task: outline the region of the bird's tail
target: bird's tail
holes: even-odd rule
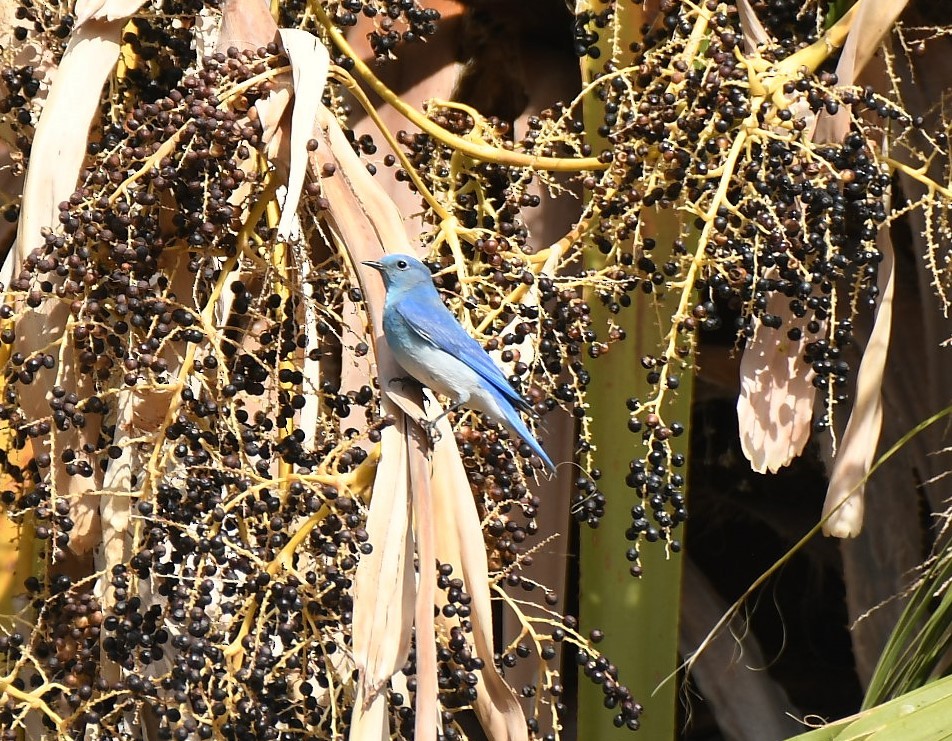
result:
[[[504,423],[512,432],[522,439],[543,462],[548,470],[552,473],[555,473],[555,465],[544,450],[541,445],[523,421],[518,411],[513,407],[507,405],[506,416]]]

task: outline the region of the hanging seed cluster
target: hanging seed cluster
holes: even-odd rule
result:
[[[623,68],[610,58],[602,63],[594,39],[611,25],[611,7],[580,24],[588,35],[578,49],[596,59],[602,73],[594,93],[605,116],[598,132],[611,146],[602,156],[608,167],[604,175],[586,177],[582,183],[591,195],[590,246],[604,254],[612,289],[598,291],[611,314],[623,309],[629,289],[660,295],[675,291],[677,310],[663,346],[640,360],[652,391],[648,398],[629,398],[630,430],[643,442],[648,453],[631,461],[627,482],[640,501],[632,508],[628,537],[635,542],[665,539],[686,516],[682,492],[684,457],[672,448],[686,420],[669,419],[664,401],[676,392],[693,352],[698,333],[733,326],[740,345],[760,330],[777,333],[782,342],[802,343],[801,373],[811,370],[828,413],[817,417],[816,430],[826,429],[835,406],[846,399],[852,371],[844,357],[859,312],[870,312],[876,305],[878,267],[883,258],[875,243],[876,231],[886,223],[890,172],[876,145],[888,127],[899,140],[913,134],[922,121],[910,119],[895,102],[867,90],[841,87],[832,72],[807,73],[806,64],[783,63],[814,37],[810,33],[794,42],[791,36],[747,61],[738,53],[743,34],[737,18],[726,5],[709,2],[698,12],[681,3],[661,2],[663,15],[630,50],[632,65]],[[811,139],[812,121],[845,109],[856,111],[850,134],[840,143],[817,145]],[[671,244],[657,245],[644,221],[653,211],[678,209],[686,228]]]
[[[436,32],[440,13],[417,0],[334,0],[325,4],[328,15],[335,26],[344,29],[356,26],[361,18],[370,19],[374,29],[367,34],[368,41],[377,61],[382,62],[394,57],[395,50],[402,45],[424,42]],[[285,26],[297,26],[301,24],[301,17],[307,3],[300,0],[291,0],[280,5],[281,23]],[[335,63],[346,69],[352,69],[353,63],[345,54],[334,58]]]
[[[833,12],[829,3],[823,3],[813,0],[802,2],[795,0],[751,0],[750,4],[751,8],[768,33],[777,40],[781,48],[789,53],[806,43],[812,43],[817,39],[824,23]]]
[[[441,257],[435,266],[448,299],[482,331],[485,345],[513,364],[512,382],[533,401],[540,417],[560,405],[580,420],[583,434],[576,451],[587,461],[585,393],[597,372],[597,359],[626,336],[614,321],[598,327],[593,320],[591,303],[599,300],[610,315],[621,315],[637,294],[674,298],[675,314],[663,345],[640,359],[651,394],[627,399],[634,455],[625,483],[634,491],[628,533],[633,574],[639,574],[638,553],[643,543],[659,541],[678,551],[677,526],[685,520],[683,433],[687,420],[671,419],[665,401],[675,395],[691,365],[699,333],[733,329],[740,347],[760,329],[801,347],[800,372],[810,373],[827,410],[814,421],[818,433],[829,428],[835,408],[847,399],[855,371],[844,358],[860,313],[868,314],[877,306],[880,253],[874,237],[888,223],[892,162],[879,148],[885,134],[922,162],[942,163],[949,155],[946,131],[928,132],[900,106],[898,93],[840,85],[831,63],[795,56],[819,38],[830,10],[817,4],[767,0],[753,4],[766,28],[778,41],[745,60],[740,19],[730,4],[662,2],[660,17],[626,48],[607,55],[600,41],[614,38],[615,5],[607,2],[576,16],[574,49],[597,73],[590,89],[595,107],[604,112],[595,129],[604,144],[596,145],[581,138],[583,97],[529,118],[523,139],[514,142],[506,122],[474,118],[467,109],[432,107],[429,118],[450,132],[534,156],[596,156],[606,169],[577,178],[588,199],[577,239],[553,274],[539,270],[548,245],[533,244],[526,225],[539,201],[528,188],[534,179],[558,193],[566,183],[542,171],[464,157],[433,135],[400,133],[405,162],[396,179],[407,181],[406,164],[418,171],[427,189],[459,220],[467,266],[463,275],[452,250],[433,232]],[[947,209],[939,198],[920,201],[933,225],[928,256],[940,298],[947,305],[948,250],[935,236],[947,227]],[[589,468],[578,480],[572,508],[579,520],[595,527],[605,512],[605,498],[599,489],[600,471]],[[840,142],[820,144],[811,139],[816,118],[851,112],[850,133]],[[658,210],[679,214],[683,233],[660,244],[649,224]],[[582,250],[602,254],[600,270],[577,270]],[[485,437],[472,438],[468,427],[459,441],[479,455]],[[480,484],[484,473],[474,462],[471,476]],[[946,166],[937,187],[950,178]],[[510,480],[503,470],[496,482]]]
[[[369,345],[346,334],[341,316],[363,298],[322,236],[321,213],[329,207],[317,182],[306,187],[301,211],[308,247],[278,243],[276,181],[265,159],[259,103],[289,65],[276,46],[195,57],[198,11],[215,14],[215,3],[154,2],[125,29],[123,58],[88,140],[77,189],[58,206],[55,222],[45,225],[6,289],[12,301],[0,308],[0,352],[5,353],[0,420],[13,439],[0,455],[2,512],[21,524],[21,550],[33,548],[42,566],[26,579],[11,607],[17,620],[0,619],[0,739],[15,738],[29,723],[58,738],[80,738],[92,728],[102,739],[123,739],[137,722],[148,723],[159,739],[246,739],[337,738],[346,733],[356,687],[351,653],[354,569],[373,548],[365,526],[373,463],[368,454],[391,418],[381,417],[375,381],[343,390],[340,363],[366,356]],[[471,292],[450,272],[436,277],[448,300],[465,293],[467,310],[497,312],[484,333],[540,416],[576,401],[588,378],[580,358],[593,339],[582,287],[539,276],[522,250],[532,245],[521,212],[541,204],[528,190],[530,174],[469,162],[462,190],[437,161],[444,153],[421,139],[411,165],[460,213],[467,254],[484,262],[485,272]],[[617,726],[636,729],[642,710],[611,664],[568,616],[524,617],[533,630],[489,659],[476,657],[466,585],[445,563],[434,570],[440,612],[437,635],[442,736],[466,738],[460,718],[484,689],[479,673],[490,659],[503,674],[527,660],[539,668],[539,683],[520,687],[533,736],[555,739],[567,705],[557,666],[564,653],[602,691]],[[456,431],[473,491],[486,520],[485,539],[500,596],[556,604],[555,594],[519,576],[518,565],[531,563],[540,501],[526,484],[535,464],[526,445],[474,420]],[[346,28],[358,13],[376,19],[374,47],[380,57],[435,32],[436,13],[402,1],[329,4],[333,21]],[[9,63],[0,70],[0,128],[22,162],[29,164],[33,127],[42,109],[42,71]],[[65,8],[23,1],[16,41],[62,53],[74,19]],[[416,670],[413,653],[405,669],[407,693],[391,691],[388,710],[398,738],[413,738]],[[104,519],[128,511],[126,523],[91,561],[72,552],[90,535],[90,513],[101,509]],[[62,337],[34,352],[23,353],[17,332],[36,311],[62,322]],[[538,145],[551,155],[577,155],[583,145],[540,136]],[[87,502],[77,494],[118,478],[120,495]],[[444,126],[463,132],[476,123],[449,108]],[[305,4],[283,3],[286,25],[301,25]],[[374,141],[365,136],[352,143],[375,169]],[[317,404],[317,427],[305,432],[300,422],[308,404]],[[532,124],[535,132],[558,127],[559,115],[547,113]],[[486,135],[501,143],[510,135],[504,122],[491,122]],[[570,337],[572,383],[562,379],[564,341]],[[507,299],[514,288],[539,292],[539,303]],[[493,220],[486,217],[487,198],[504,199]],[[20,215],[15,199],[3,211],[10,222]]]
[[[350,653],[354,568],[373,549],[365,525],[373,459],[369,453],[385,425],[374,380],[345,390],[340,365],[366,356],[369,345],[345,331],[342,316],[363,297],[322,235],[321,213],[329,207],[318,182],[307,185],[302,204],[303,246],[278,243],[274,176],[265,159],[258,103],[288,64],[276,47],[195,58],[198,11],[215,14],[215,5],[165,0],[151,4],[125,31],[126,55],[90,137],[80,182],[6,288],[19,302],[0,307],[0,350],[6,353],[0,420],[14,439],[0,459],[6,479],[0,501],[48,566],[25,581],[18,622],[0,624],[0,678],[7,678],[0,732],[12,739],[28,716],[65,739],[95,727],[103,738],[120,738],[135,718],[147,718],[161,738],[285,739],[346,733],[355,687]],[[441,207],[427,209],[435,281],[443,296],[501,362],[542,421],[561,406],[581,428],[573,510],[579,521],[595,527],[608,509],[591,461],[586,398],[602,356],[627,339],[620,322],[595,320],[597,312],[620,317],[638,296],[675,298],[676,312],[663,344],[640,359],[651,394],[627,399],[631,445],[628,555],[635,575],[645,541],[679,550],[678,527],[685,519],[683,420],[670,419],[667,404],[690,368],[698,334],[731,327],[741,343],[761,329],[803,345],[802,361],[831,412],[845,399],[853,371],[843,358],[859,314],[875,306],[879,263],[875,232],[888,221],[889,161],[877,147],[884,131],[911,150],[949,154],[946,132],[926,132],[886,92],[842,87],[831,72],[783,63],[818,37],[822,9],[814,3],[752,2],[779,43],[744,61],[739,17],[727,4],[663,2],[660,19],[617,55],[601,51],[615,21],[615,5],[606,2],[576,18],[574,50],[598,69],[589,94],[530,117],[518,141],[507,123],[451,104],[431,106],[428,117],[446,131],[509,152],[566,160],[596,156],[601,167],[569,179],[501,159],[466,157],[433,134],[398,132],[399,152],[381,157],[369,135],[352,140],[370,170],[427,193]],[[554,739],[567,700],[555,664],[564,653],[600,688],[617,727],[638,728],[641,709],[611,664],[568,616],[528,617],[516,600],[552,605],[556,596],[518,573],[531,559],[542,501],[529,486],[537,465],[526,445],[469,414],[457,425],[456,438],[482,518],[496,596],[525,621],[525,634],[491,658],[502,673],[527,660],[538,668],[539,683],[521,688],[533,736]],[[450,565],[439,564],[425,577],[437,580],[440,730],[446,739],[467,737],[459,716],[483,690],[470,621],[471,598]],[[372,49],[381,61],[435,32],[438,16],[413,0],[340,1],[322,5],[335,26],[352,27],[361,15],[373,20]],[[77,492],[96,487],[126,469],[127,553],[91,570],[69,552],[90,525]],[[13,63],[12,47],[0,72],[0,132],[26,163],[43,92],[37,68]],[[557,194],[571,187],[586,193],[580,225],[545,272],[549,245],[535,244],[529,228],[541,186]],[[15,41],[61,52],[74,20],[64,8],[23,1]],[[61,339],[28,355],[18,350],[16,327],[35,309],[65,316]],[[415,652],[404,669],[406,689],[388,695],[391,726],[401,739],[414,734]],[[817,146],[809,138],[812,117],[846,109],[858,114],[845,141]],[[647,217],[662,209],[682,214],[682,232],[665,242],[651,233]],[[324,32],[302,2],[281,3],[282,24]],[[948,295],[947,248],[933,243],[929,257],[941,296]],[[595,142],[585,140],[581,106],[588,99],[602,112]],[[942,229],[948,218],[934,198],[921,203]],[[601,256],[599,269],[583,268],[582,253]],[[338,49],[331,56],[346,71],[354,61]],[[317,423],[305,432],[300,419],[316,408]],[[16,221],[19,204],[10,202],[3,216]]]

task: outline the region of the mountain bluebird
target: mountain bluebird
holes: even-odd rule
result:
[[[408,255],[391,254],[378,261],[363,262],[381,273],[387,291],[383,316],[383,329],[390,348],[400,366],[416,380],[451,400],[453,405],[439,417],[464,406],[483,412],[490,420],[504,425],[525,442],[550,470],[554,471],[554,464],[521,419],[518,410],[530,411],[532,406],[515,391],[484,349],[465,331],[442,301],[432,281],[430,271],[422,262]],[[435,421],[426,425],[428,432],[432,431]]]

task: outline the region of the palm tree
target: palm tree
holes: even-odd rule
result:
[[[791,717],[849,715],[865,699],[876,724],[899,713],[888,701],[941,673],[946,613],[929,602],[947,581],[943,531],[919,512],[941,513],[943,376],[942,329],[931,295],[946,303],[947,127],[938,54],[944,21],[906,3],[608,3],[392,2],[78,1],[74,7],[6,1],[0,130],[8,156],[5,217],[17,227],[3,269],[3,519],[9,567],[0,582],[0,729],[10,738],[460,738],[603,738],[642,728],[653,738],[706,733],[704,704],[679,717],[679,689],[702,694],[723,736],[784,739],[802,728]],[[404,380],[381,335],[382,286],[361,264],[391,250],[426,256],[443,297],[530,402],[558,475],[547,481],[524,445],[469,411],[441,419],[435,441],[417,423],[441,411],[434,394]],[[774,562],[786,571],[773,588],[792,638],[772,677],[760,670],[780,648],[763,602],[748,621],[729,603]],[[796,581],[821,574],[843,580],[845,599],[828,588],[802,621],[788,615],[807,604]],[[944,682],[909,697],[925,730],[946,707]],[[844,657],[789,662],[814,641]],[[864,621],[817,642],[817,629],[847,616]],[[899,598],[925,555],[917,590]],[[811,539],[820,529],[844,541]]]

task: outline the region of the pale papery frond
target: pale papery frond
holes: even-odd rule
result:
[[[147,0],[77,0],[75,7],[76,18],[75,27],[79,27],[91,20],[100,21],[112,21],[125,20],[132,16],[144,5]]]
[[[880,295],[874,322],[858,371],[855,402],[834,462],[823,510],[825,534],[837,537],[855,537],[860,533],[863,521],[865,483],[875,457],[883,421],[883,378],[889,353],[889,344],[892,328],[895,279],[895,255],[888,226],[880,229],[877,244],[883,256],[878,279]]]
[[[407,445],[406,422],[400,421],[382,431],[380,455],[367,527],[374,550],[360,561],[355,578],[354,595],[354,659],[361,672],[350,738],[357,740],[380,738],[388,734],[384,711],[386,700],[380,689],[403,666],[408,656],[415,609],[415,587],[410,515],[411,495],[410,471],[416,468],[409,458],[423,455],[418,449]],[[381,388],[389,388],[390,381],[401,374],[382,338],[383,287],[360,262],[381,257],[386,245],[402,242],[403,225],[394,206],[382,193],[350,146],[333,115],[321,105],[317,125],[318,150],[310,153],[312,178],[328,171],[334,174],[321,178],[321,188],[330,205],[328,216],[332,229],[346,247],[362,285],[374,334],[374,348]],[[384,411],[403,418],[385,393],[383,400]]]
[[[291,102],[293,93],[293,83],[287,76],[283,76],[275,81],[274,86],[267,97],[257,100],[253,106],[262,127],[262,139],[266,144],[265,155],[269,162],[280,168],[286,168],[290,155],[288,136],[289,112],[293,110]]]
[[[757,473],[776,472],[802,453],[810,435],[815,393],[812,383],[814,372],[801,362],[805,340],[791,340],[785,334],[760,325],[744,350],[740,368],[740,394],[736,405],[742,451]],[[768,311],[784,312],[788,301],[783,295],[773,296],[768,304]]]
[[[758,324],[744,351],[740,369],[741,387],[737,408],[742,450],[754,470],[761,473],[778,471],[800,455],[810,436],[816,392],[813,382],[816,373],[802,361],[808,344],[807,321],[793,315],[784,296],[775,292],[769,299],[768,312],[781,318],[781,325],[787,329],[786,336]],[[906,4],[905,0],[896,0],[885,8],[866,3],[855,9],[837,69],[839,83],[850,86],[877,49],[884,33],[891,27]],[[851,127],[850,108],[841,105],[834,114],[822,109],[816,117],[798,100],[792,106],[794,117],[805,119],[807,137],[817,143],[842,141]],[[741,7],[746,41],[751,48],[762,42],[762,29],[752,22],[753,9]],[[791,338],[790,331],[799,333],[799,339]]]
[[[859,7],[835,69],[839,84],[843,86],[853,85],[868,63],[880,47],[884,35],[891,29],[902,12],[908,4],[908,0],[885,0],[874,4],[866,3]],[[851,110],[844,105],[834,115],[822,112],[818,119],[815,139],[819,142],[841,142],[851,128]]]
[[[823,508],[823,533],[837,537],[856,537],[862,528],[863,520],[865,480],[870,471],[881,432],[883,411],[882,386],[891,332],[895,260],[888,224],[879,228],[876,245],[884,255],[878,278],[880,298],[869,340],[863,354],[858,373],[855,399],[842,441],[836,450],[826,497]],[[908,0],[892,0],[874,5],[867,3],[859,8],[835,70],[840,84],[845,86],[854,85],[881,45],[882,39],[908,4]],[[845,106],[833,114],[823,110],[818,117],[814,137],[819,142],[839,142],[848,134],[851,124],[851,111]]]
[[[416,695],[414,739],[421,741],[436,741],[440,718],[437,646],[435,638],[436,622],[434,616],[434,606],[436,602],[436,567],[438,560],[436,521],[433,516],[435,493],[431,478],[439,474],[424,456],[413,456],[410,471],[413,512],[413,525],[419,574],[417,578],[414,619],[416,678]],[[406,437],[419,447],[429,444],[419,428],[411,428],[412,432]],[[435,444],[440,450],[446,449],[451,456],[455,450],[451,435]],[[438,408],[435,398],[429,394],[430,408]],[[446,423],[444,434],[451,431]]]
[[[359,561],[354,583],[353,658],[360,674],[350,734],[351,739],[375,739],[388,737],[386,699],[381,689],[406,661],[413,622],[414,577],[408,454],[402,420],[381,431],[381,454],[366,528],[374,550]],[[320,103],[328,62],[327,52],[312,34],[283,28],[278,32],[292,63],[291,79],[281,79],[271,97],[256,104],[265,128],[264,140],[269,143],[269,155],[288,176],[287,194],[278,230],[279,238],[288,238],[306,171],[310,168],[313,180],[320,180],[326,164],[339,174],[331,181],[324,177],[323,189],[332,205],[327,215],[330,222],[341,230],[342,245],[367,245],[367,255],[357,246],[350,252],[355,263],[381,255],[381,246],[372,249],[369,242],[352,234],[356,228],[377,232],[390,228],[395,238],[401,225],[393,210],[364,208],[359,199],[367,193],[354,187],[355,178],[367,190],[377,185],[360,177],[367,172],[340,131],[338,124]],[[256,11],[245,17],[233,3],[225,7],[224,25],[231,43],[238,38],[266,38],[277,30],[269,16],[249,24]],[[368,302],[377,327],[382,303],[380,291],[368,290]],[[319,118],[319,151],[309,153],[307,145],[315,133],[315,118]],[[311,378],[312,387],[319,385],[319,379]]]
[[[359,689],[354,711],[356,719],[350,739],[366,739],[360,719],[370,705],[385,699],[384,686],[405,663],[409,654],[411,630],[413,624],[415,584],[413,562],[414,554],[411,517],[412,495],[405,424],[399,421],[382,432],[381,447],[383,452],[377,467],[374,490],[366,527],[374,550],[358,564],[354,585],[353,653],[360,675]]]
[[[60,206],[74,191],[86,151],[88,131],[99,108],[103,87],[118,58],[122,20],[104,21],[90,20],[75,30],[59,65],[54,71],[49,90],[35,133],[33,154],[26,174],[16,246],[8,258],[11,262],[10,276],[15,278],[32,252],[43,244],[41,229],[57,221]],[[57,492],[69,498],[75,527],[70,540],[70,548],[77,553],[87,552],[99,541],[97,499],[90,492],[98,488],[97,482],[68,476],[59,468],[54,486]],[[17,323],[16,349],[28,358],[54,345],[70,324],[68,307],[61,302],[48,302],[28,311]],[[66,449],[80,449],[98,437],[98,420],[92,417],[83,429],[70,428],[53,434],[50,455],[58,459]],[[56,382],[66,388],[76,388],[91,393],[89,381],[76,374],[76,350],[65,345],[60,351],[60,368]],[[22,400],[23,407],[32,417],[42,417],[49,412],[43,386],[38,384]]]
[[[775,472],[788,465],[801,454],[809,438],[816,392],[812,384],[814,373],[800,361],[807,342],[805,330],[808,321],[791,315],[786,296],[776,293],[768,299],[767,312],[783,318],[785,326],[801,330],[801,339],[793,339],[769,328],[758,322],[753,334],[744,347],[739,371],[740,391],[736,406],[741,449],[754,471],[760,473]],[[738,4],[746,51],[753,55],[759,46],[768,42],[770,38],[747,0]],[[815,120],[808,106],[802,101],[793,100],[791,106],[795,117],[808,120],[808,126],[812,126]]]
[[[754,53],[758,46],[770,43],[770,36],[759,19],[749,0],[737,0],[737,7],[743,34],[745,53]]]
[[[877,237],[877,247],[884,253],[878,279],[880,298],[868,343],[864,350],[858,374],[855,399],[842,440],[836,450],[823,509],[823,533],[837,537],[857,537],[863,526],[865,480],[869,473],[879,441],[883,411],[882,386],[891,332],[895,260],[889,229],[887,225],[880,228]],[[868,3],[859,8],[836,69],[839,83],[847,86],[855,83],[880,47],[882,38],[891,28],[907,4],[907,0],[895,0],[874,6]],[[841,141],[849,131],[851,123],[850,110],[844,107],[832,115],[824,110],[818,117],[815,135],[816,141]]]
[[[240,49],[255,49],[274,41],[278,33],[278,27],[270,11],[268,0],[223,0],[221,8],[222,15],[215,43],[215,50],[225,53],[230,46]]]
[[[290,124],[289,145],[291,150],[287,183],[287,193],[278,227],[278,239],[287,239],[297,212],[308,166],[307,145],[312,138],[314,124],[326,84],[330,61],[327,49],[313,34],[299,29],[279,29],[281,42],[291,62],[294,99]]]
[[[24,185],[17,241],[8,256],[3,272],[5,286],[36,253],[48,233],[40,229],[56,222],[61,203],[74,192],[85,154],[89,132],[100,104],[103,86],[116,63],[125,11],[113,5],[104,22],[94,9],[79,8],[80,16],[58,67],[45,66],[48,89],[34,137],[34,147]],[[54,490],[68,502],[73,526],[69,546],[74,553],[84,554],[101,542],[97,556],[107,563],[120,564],[127,558],[132,448],[127,447],[105,476],[97,470],[90,482],[58,472],[53,479]],[[26,358],[45,351],[73,326],[67,307],[61,301],[32,308],[16,323],[16,347]],[[67,450],[76,450],[84,446],[91,450],[99,432],[99,420],[96,416],[83,426],[61,429],[53,435],[49,453],[59,460]],[[55,385],[91,394],[90,380],[78,374],[76,349],[61,345]],[[24,409],[42,417],[46,401],[44,385],[37,383],[20,398]],[[133,392],[126,391],[120,400],[120,442],[132,421]],[[103,676],[120,677],[115,663],[103,660]],[[110,601],[100,584],[100,598]],[[26,726],[36,733],[35,719]],[[126,10],[133,12],[143,3],[137,3]]]
[[[488,564],[480,520],[465,471],[454,445],[437,445],[432,458],[432,489],[433,519],[437,542],[437,557],[440,563],[452,564],[455,573],[460,575],[472,599],[471,608],[472,637],[476,654],[486,662],[481,673],[482,684],[475,705],[475,710],[488,736],[496,741],[524,741],[528,738],[525,716],[513,691],[500,675],[493,662],[492,609],[490,598]],[[445,417],[437,424],[444,437],[453,433]]]

